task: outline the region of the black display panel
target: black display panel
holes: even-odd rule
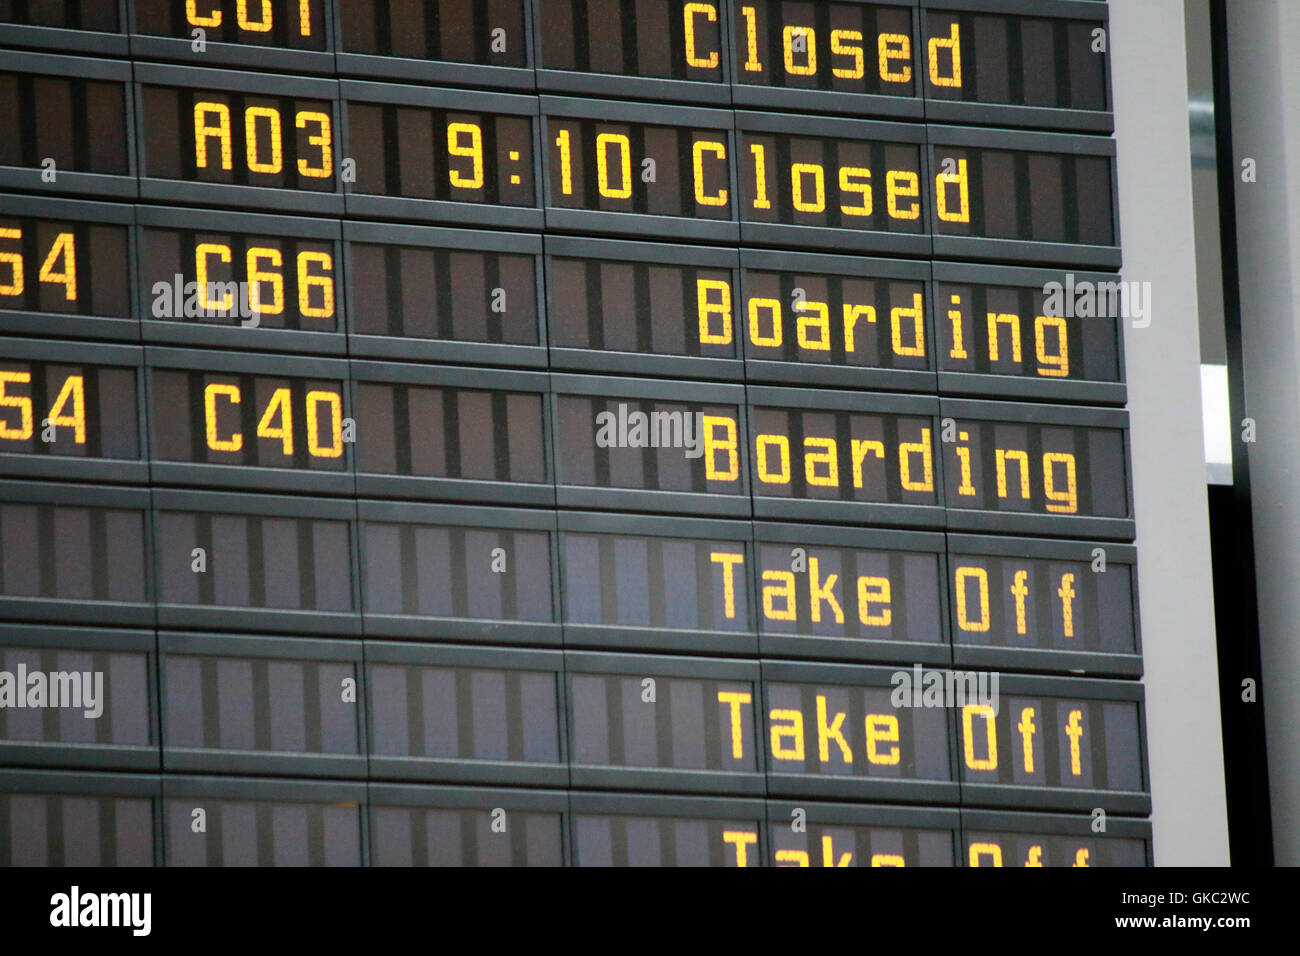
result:
[[[360,539],[363,600],[370,634],[425,638],[442,636],[477,640],[546,643],[551,629],[558,644],[558,626],[545,627],[556,619],[552,583],[552,518],[542,514],[513,510],[440,506],[388,505],[363,512]]]
[[[0,455],[12,454],[57,457],[136,460],[140,457],[139,412],[137,391],[138,371],[134,368],[6,358],[0,360]],[[21,350],[6,348],[11,354]],[[6,344],[18,346],[18,340]]]
[[[151,648],[142,647],[141,632],[126,634],[117,646],[67,646],[70,639],[61,634],[5,627],[0,650],[0,672],[6,675],[0,694],[0,749],[8,766],[78,764],[88,752],[100,751],[95,761],[102,767],[153,769],[156,765],[157,740],[151,707],[153,674]],[[67,752],[60,761],[52,745],[65,745]],[[39,636],[41,643],[16,643]]]
[[[183,5],[166,0],[135,0],[135,31],[142,34],[193,40],[197,29],[206,42],[262,46],[321,51],[328,49],[327,25],[325,20],[326,0],[193,0]]]
[[[142,314],[146,320],[191,324],[324,332],[339,330],[342,277],[334,240],[301,236],[254,234],[204,227],[203,217],[176,228],[149,226],[140,229],[140,285],[149,307]]]
[[[112,794],[113,781],[101,779],[95,792],[88,792],[84,787],[73,790],[65,780],[66,793],[39,792],[35,786],[7,782],[0,795],[0,865],[16,867],[68,866],[73,867],[138,867],[155,865],[154,823],[156,798],[132,793],[136,788],[126,785],[122,794]]]
[[[963,866],[1048,867],[1151,866],[1151,827],[1148,821],[1110,817],[1103,831],[1094,830],[1090,817],[1063,815],[967,810],[962,813]]]
[[[1124,483],[1122,435],[1097,429],[1036,427],[982,422],[972,438],[961,437],[970,433],[958,423],[960,430],[951,453],[954,467],[949,491],[954,505],[960,507],[962,497],[973,497],[975,507],[1069,514],[1125,516],[1128,509]],[[1038,446],[1042,452],[1031,462],[1027,450],[1030,445]],[[978,472],[982,477],[983,493],[972,481]],[[1088,457],[1085,469],[1077,467],[1079,457]]]
[[[1133,548],[1122,545],[1025,539],[1009,540],[960,535],[948,535],[948,555],[950,602],[955,659],[960,662],[991,664],[1016,662],[1019,666],[1136,674],[1140,668],[1136,585]]]
[[[685,3],[675,0],[539,0],[540,69],[546,70],[717,83],[724,78],[721,48],[722,5],[717,2]]]
[[[958,815],[954,812],[875,806],[822,803],[799,806],[779,802],[699,797],[649,797],[578,793],[571,800],[571,825],[575,866],[705,866],[724,867],[795,866],[954,866]]]
[[[357,0],[338,0],[340,52],[376,56],[446,61],[454,63],[521,67],[527,63],[527,46],[524,32],[526,0]]]
[[[734,219],[727,130],[684,125],[673,126],[639,122],[547,115],[544,121],[548,175],[548,207],[723,221]],[[632,225],[623,228],[636,232]]]
[[[449,91],[420,91],[407,103],[374,103],[350,98],[346,105],[350,152],[356,163],[356,181],[350,188],[352,193],[495,206],[535,207],[533,121],[529,116],[480,111],[467,104],[466,98]]]
[[[569,824],[572,846],[572,865],[594,867],[627,866],[764,866],[763,802],[759,800],[669,796],[648,796],[575,793],[569,803]]]
[[[268,92],[147,85],[141,85],[143,173],[147,177],[193,182],[334,193],[338,144],[333,105],[330,101]]]
[[[677,676],[639,676],[572,672],[568,676],[572,720],[570,727],[573,764],[605,768],[626,767],[652,771],[639,777],[656,790],[679,777],[672,789],[696,789],[682,773],[718,780],[723,788],[744,788],[761,767],[755,740],[754,685],[745,681]]]
[[[665,421],[680,433],[695,416],[703,416],[704,435],[711,435],[716,427],[728,436],[733,436],[738,416],[734,407],[670,402],[601,400],[582,396],[560,396],[557,401],[557,424],[563,445],[560,479],[564,484],[708,493],[739,493],[739,472],[734,465],[737,458],[734,444],[729,437],[718,441],[719,462],[725,457],[727,464],[719,466],[708,452],[695,462],[676,460],[685,457],[670,445],[659,448],[648,435],[649,422]],[[617,437],[610,438],[608,446],[598,437],[588,438],[579,431],[596,432],[603,427],[613,437],[624,422],[626,447],[617,446]],[[637,424],[647,436],[645,448],[633,443],[638,441]]]
[[[285,786],[283,781],[264,781],[251,788],[246,784],[225,782],[208,778],[192,778],[181,781],[167,780],[163,811],[168,865],[217,867],[280,866],[361,866],[363,859],[361,803],[365,788],[338,784],[338,793],[316,786],[295,794],[304,784]],[[206,831],[194,832],[191,813],[196,806],[205,810]]]
[[[567,781],[563,762],[560,684],[561,657],[557,652],[496,652],[491,659],[495,666],[481,666],[488,659],[480,653],[476,664],[465,649],[379,645],[367,665],[367,691],[369,702],[371,772],[376,778],[466,780],[543,784]]]
[[[1078,267],[1119,265],[1113,140],[1075,137],[1052,133],[1024,133],[954,128],[936,128],[930,147],[934,197],[931,220],[935,254],[982,259],[1052,262]],[[973,242],[977,238],[1001,242]]]
[[[393,799],[421,800],[421,805],[372,805],[370,812],[371,866],[496,867],[515,866],[548,867],[564,866],[564,816],[558,808],[534,810],[514,807],[514,794],[495,793],[481,797],[477,806],[461,806],[465,801],[457,791],[447,796],[425,789],[403,788]],[[433,807],[423,803],[431,798],[438,801]],[[371,788],[371,793],[384,793],[380,788]]]
[[[360,675],[359,651],[318,641],[284,641],[277,643],[257,639],[168,634],[161,637],[161,715],[164,769],[174,770],[281,771],[298,764],[298,771],[330,775],[354,775],[365,771],[365,744],[359,707],[347,688],[356,686]]]
[[[575,489],[590,488],[585,501],[625,501],[628,507],[654,510],[648,502],[664,499],[639,497],[631,491],[669,493],[677,508],[732,514],[748,514],[747,490],[741,461],[742,435],[740,406],[725,402],[739,398],[741,390],[724,386],[694,386],[697,397],[693,402],[687,389],[650,382],[552,376],[558,494],[574,488],[573,504],[584,499]]]
[[[968,804],[1035,806],[1149,812],[1149,798],[1145,795],[1146,773],[1143,757],[1143,725],[1140,684],[1071,683],[1051,678],[1020,678],[1003,675],[996,708],[984,703],[967,703],[956,708],[959,761],[963,796]]]
[[[1047,377],[1084,377],[1085,372],[1080,363],[1071,364],[1070,339],[1074,339],[1078,355],[1082,329],[1072,330],[1063,316],[1045,316],[1042,299],[1047,298],[1039,290],[957,286],[939,283],[936,294],[947,307],[947,324],[943,325],[942,356],[946,367],[964,371],[984,364],[990,371]],[[1117,364],[1112,351],[1110,363],[1098,356],[1099,367],[1093,378],[1116,378]],[[985,322],[975,322],[975,316],[986,317]],[[1027,347],[1029,342],[1034,344],[1031,352]]]
[[[616,867],[710,866],[714,867],[759,865],[752,848],[758,843],[758,829],[756,823],[716,819],[689,819],[665,817],[584,814],[575,816],[573,823],[577,866]]]
[[[892,512],[894,521],[908,523],[926,520],[923,516],[941,501],[935,471],[934,424],[924,399],[899,409],[897,402],[855,400],[840,407],[806,408],[810,399],[791,390],[754,391],[749,392],[753,403],[748,411],[753,493],[757,512],[766,515],[812,516],[848,513],[844,507],[818,507],[810,505],[873,504],[882,515]],[[774,404],[782,400],[796,407]],[[817,397],[825,402],[826,392]]]
[[[982,403],[945,399],[941,407],[943,472],[949,527],[955,530],[1014,529],[1031,532],[1076,525],[1080,533],[1106,536],[1129,536],[1131,512],[1127,446],[1127,414],[1118,410],[1070,409],[1007,403]],[[967,515],[967,510],[985,513],[979,516]],[[998,421],[1000,409],[1010,413]]]
[[[886,387],[932,389],[934,380],[928,375],[893,375],[893,371],[925,373],[934,369],[925,268],[909,268],[896,262],[746,250],[743,254],[742,299],[738,323],[745,350],[748,377],[796,383],[853,384],[877,383]]]
[[[0,214],[0,310],[19,310],[42,313],[125,317],[132,314],[130,299],[128,228],[120,225]]]
[[[946,589],[941,583],[943,562],[941,538],[932,535],[863,531],[848,533],[773,524],[755,525],[756,583],[761,647],[764,655],[859,660],[903,658],[941,662],[947,661],[947,636],[942,610],[946,604]]]
[[[952,832],[947,830],[820,823],[812,823],[802,832],[795,832],[788,826],[771,827],[773,865],[789,867],[867,867],[954,866]]]
[[[357,466],[360,473],[483,483],[509,483],[513,492],[525,485],[541,486],[549,477],[546,449],[545,397],[542,392],[459,387],[459,382],[358,381],[355,385],[358,440]],[[435,488],[426,485],[423,494],[436,493]],[[546,383],[524,380],[541,388]],[[488,384],[479,374],[476,384]],[[497,493],[484,488],[484,495]]]
[[[127,91],[124,83],[107,79],[0,71],[0,166],[24,167],[45,172],[43,182],[57,186],[59,171],[123,176],[129,174],[130,136],[127,120]]]
[[[1101,112],[1109,109],[1105,21],[1009,15],[996,12],[925,9],[920,16],[924,24],[927,64],[925,92],[927,99]]]
[[[1002,394],[1028,397],[1035,396],[1122,403],[1124,397],[1122,311],[1129,306],[1129,290],[1112,274],[1086,273],[1080,274],[936,263],[933,290],[940,390],[947,393]]]
[[[3,0],[0,4],[0,22],[78,30],[116,32],[120,29],[119,20],[119,0],[41,0],[35,4],[28,0]]]
[[[668,370],[686,366],[672,360],[679,357],[721,360],[740,358],[740,337],[736,332],[735,252],[701,247],[688,248],[608,241],[548,239],[546,263],[548,330],[552,364],[599,370],[616,370],[652,361]],[[709,362],[708,371],[725,375],[722,362]],[[575,353],[579,350],[601,353],[590,358]],[[635,353],[635,359],[611,353]]]
[[[210,622],[219,618],[213,608],[330,612],[337,614],[354,610],[351,535],[347,521],[281,513],[269,515],[172,510],[164,507],[156,516],[160,601],[166,605],[206,609],[195,614],[173,614],[167,619],[180,624]],[[329,625],[317,619],[313,627],[335,629]]]
[[[936,162],[941,171],[936,190],[936,232],[946,235],[973,235],[1044,242],[1070,242],[1112,246],[1115,241],[1111,211],[1112,185],[1108,161],[1101,157],[1077,157],[1020,151],[945,147],[936,147]],[[951,159],[955,172],[943,171]]]
[[[948,712],[941,707],[899,707],[891,700],[895,693],[882,668],[879,673],[835,672],[821,665],[778,665],[783,673],[764,674],[764,725],[768,735],[769,793],[809,793],[824,796],[928,795],[940,799],[956,792],[950,754],[951,733]],[[796,683],[789,679],[802,673],[817,682]]]
[[[921,237],[928,229],[925,214],[931,190],[926,187],[922,151],[915,127],[836,120],[810,121],[804,118],[741,113],[736,118],[742,131],[738,147],[741,190],[740,217],[746,223],[808,227],[833,233],[808,233],[805,238],[798,230],[748,229],[742,234],[760,242],[809,242],[819,245],[843,245],[913,253],[924,252],[919,242],[899,242],[897,236]],[[872,240],[869,234],[885,234]]]
[[[534,236],[347,223],[346,228],[352,342],[354,350],[383,357],[412,357],[429,340],[430,356],[499,362],[509,353],[510,363],[545,364],[542,356],[534,363],[501,346],[542,346],[539,267],[531,249],[540,252],[541,242]],[[490,349],[460,348],[467,344],[496,346]],[[394,343],[383,343],[382,337],[402,340]]]
[[[252,467],[342,471],[348,470],[345,434],[345,389],[341,381],[192,370],[153,368],[150,373],[156,457],[162,460]]]
[[[812,3],[789,0],[739,1],[733,7],[735,82],[741,86],[769,86],[783,89],[910,97],[916,94],[913,15],[910,7],[859,3]]]
[[[1075,867],[1120,866],[1136,867],[1148,865],[1146,844],[1140,839],[1101,836],[1088,838],[1057,835],[1004,832],[974,831],[965,836],[966,865],[973,867],[1023,866],[1030,867],[1062,866]]]
[[[142,604],[150,598],[146,558],[147,532],[144,509],[148,497],[132,490],[108,489],[73,486],[78,504],[59,502],[60,496],[46,487],[6,482],[0,504],[0,613],[9,618],[68,620],[89,619],[101,623],[132,623],[144,618]]]
[[[733,652],[755,645],[748,633],[754,629],[750,596],[749,525],[740,523],[693,522],[688,519],[625,518],[617,522],[602,514],[564,514],[559,540],[566,644],[601,647],[712,648]]]

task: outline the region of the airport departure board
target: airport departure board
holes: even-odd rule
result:
[[[0,1],[0,766],[0,865],[1142,866],[1153,862],[1122,327],[1130,306],[1121,266],[1105,1],[1094,0],[198,0]]]

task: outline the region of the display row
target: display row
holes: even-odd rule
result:
[[[35,54],[13,54],[0,78],[0,185],[50,195],[72,194],[423,222],[432,221],[766,245],[806,245],[911,256],[1040,262],[1076,267],[1115,267],[1120,264],[1113,140],[1102,137],[794,115],[238,73]]]
[[[0,866],[724,866],[1145,866],[1151,863],[1151,828],[1148,820],[1110,816],[1099,830],[1088,814],[1058,814],[750,799],[632,795],[591,792],[266,780],[227,780],[204,777],[6,771],[0,774]]]
[[[861,661],[904,661],[1135,676],[1141,673],[1135,552],[1131,546],[1107,543],[673,517],[425,504],[1,482],[0,514],[0,619],[241,630],[615,649],[637,649]]]
[[[1122,314],[1139,325],[1150,304],[1113,274],[547,236],[0,196],[0,330],[31,335],[156,342],[328,355],[640,374],[1119,404],[1125,401]]]
[[[978,401],[944,397],[463,368],[81,343],[72,361],[65,341],[10,339],[0,360],[0,475],[308,492],[333,495],[832,521],[883,526],[1128,539],[1134,537],[1126,412],[1119,409]]]
[[[0,4],[0,43],[141,59],[163,59],[200,66],[227,65],[316,75],[369,77],[510,89],[572,92],[725,105],[765,106],[969,122],[1111,131],[1106,4],[1038,0],[1031,9],[1013,0],[854,2],[807,3],[794,0],[476,0],[201,0],[183,5],[166,0],[55,2]]]
[[[1137,682],[1030,676],[905,665],[890,667],[652,655],[162,632],[77,629],[7,626],[0,633],[0,747],[8,767],[55,767],[519,785],[1092,811],[1148,813],[1142,687]]]

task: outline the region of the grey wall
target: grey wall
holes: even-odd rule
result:
[[[1210,15],[1210,0],[1184,0],[1186,24],[1187,66],[1189,97],[1197,106],[1196,115],[1192,119],[1191,141],[1193,153],[1192,174],[1198,289],[1199,326],[1202,363],[1226,365],[1225,322],[1222,289],[1217,171],[1212,111],[1205,109],[1214,101]]]
[[[1252,0],[1229,3],[1229,49],[1234,157],[1219,157],[1237,166],[1236,199],[1246,414],[1257,421],[1257,443],[1234,445],[1234,455],[1245,450],[1249,458],[1263,678],[1261,699],[1266,725],[1275,863],[1300,866],[1300,686],[1300,514],[1295,503],[1300,491],[1300,434],[1297,429],[1300,400],[1296,291],[1300,288],[1300,162],[1300,5],[1293,0]],[[1257,162],[1257,182],[1250,184],[1240,182],[1240,162],[1248,156]]]
[[[1139,579],[1156,864],[1161,865],[1225,865],[1228,861],[1226,816],[1200,392],[1200,361],[1183,0],[1112,0],[1110,33],[1118,160],[1118,181],[1125,280],[1150,282],[1154,302],[1150,327],[1125,331],[1139,558]]]

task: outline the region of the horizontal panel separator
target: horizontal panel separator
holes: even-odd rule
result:
[[[431,665],[452,667],[526,669],[562,672],[564,664],[563,651],[556,649],[533,649],[515,646],[468,645],[432,642],[426,643],[385,640],[367,637],[364,644],[367,663],[405,664],[414,666]]]
[[[567,673],[602,673],[622,675],[652,674],[667,676],[759,681],[760,676],[759,661],[733,658],[709,658],[697,656],[675,655],[659,657],[643,654],[565,650],[565,667]]]
[[[1003,537],[949,532],[947,536],[947,550],[951,553],[969,553],[999,556],[1059,559],[1092,560],[1094,548],[1105,547],[1107,563],[1132,564],[1136,562],[1137,550],[1134,545],[1101,540],[1095,541],[1079,539],[1035,537],[1024,535]]]
[[[153,503],[154,510],[210,511],[224,513],[276,516],[311,517],[329,519],[350,519],[355,517],[355,501],[280,494],[263,494],[251,495],[238,492],[181,489],[153,487]]]
[[[609,238],[579,237],[546,233],[543,238],[545,255],[566,258],[598,258],[622,261],[734,268],[739,264],[743,252],[734,247],[692,246],[669,242],[649,242]]]
[[[729,130],[733,129],[733,110],[688,106],[667,105],[654,103],[604,100],[597,101],[584,97],[568,97],[542,93],[537,97],[542,115],[581,119],[586,118],[606,122],[635,122],[653,125],[699,126]]]
[[[1098,21],[1109,21],[1108,4],[1103,0],[1028,0],[977,0],[977,13],[1010,13],[1049,17],[1067,17]],[[972,12],[971,0],[923,0],[923,8],[941,10],[945,9],[963,12]]]
[[[788,133],[795,135],[812,135],[834,139],[874,139],[921,144],[926,142],[926,124],[918,123],[817,116],[735,110],[735,123],[737,131]]]
[[[9,194],[0,194],[0,215],[46,219],[68,219],[76,221],[85,220],[95,224],[105,223],[109,224],[130,225],[135,222],[138,207],[128,202],[118,203],[38,195]]]
[[[480,505],[419,502],[403,502],[362,499],[355,502],[358,518],[363,521],[459,525],[506,528],[523,528],[553,530],[557,524],[554,508],[550,506],[530,509]]]
[[[802,251],[796,252],[743,246],[740,250],[740,264],[743,269],[786,272],[805,272],[817,274],[848,274],[858,276],[909,279],[928,281],[931,277],[931,263],[926,260],[838,255]]]
[[[161,653],[223,656],[271,658],[275,657],[298,660],[331,660],[360,662],[363,658],[362,644],[355,640],[326,639],[304,636],[271,636],[258,634],[185,631],[164,630],[158,632],[158,648]]]
[[[396,83],[391,81],[377,82],[352,79],[338,79],[339,98],[344,101],[377,102],[418,107],[441,108],[450,107],[457,111],[469,110],[535,116],[538,112],[538,96],[494,91],[460,89]]]
[[[143,362],[146,353],[141,345],[75,341],[59,338],[24,338],[5,336],[0,360],[20,359],[31,360],[41,360],[70,365],[93,364],[140,366]],[[70,348],[74,351],[73,355],[67,354]]]
[[[747,384],[746,391],[749,406],[776,406],[805,409],[827,409],[865,412],[892,412],[901,414],[932,415],[939,413],[939,397],[930,395],[900,394],[877,392],[840,390],[826,388]]]
[[[187,208],[149,203],[140,203],[135,206],[137,225],[154,228],[175,228],[183,231],[257,233],[285,234],[297,237],[336,240],[342,236],[343,224],[339,219],[224,210],[205,208]],[[201,215],[202,229],[196,229],[196,219]]]
[[[925,128],[928,136],[927,142],[933,146],[966,146],[992,148],[1014,151],[1043,152],[1075,155],[1116,156],[1116,141],[1108,136],[1079,133],[1020,130],[927,123]]]
[[[446,226],[358,221],[350,219],[342,222],[343,237],[346,241],[372,244],[441,247],[448,246],[459,249],[470,249],[478,251],[505,251],[523,254],[538,254],[542,251],[543,237],[540,233],[527,233]]]
[[[84,79],[128,81],[132,78],[132,63],[123,60],[73,56],[53,53],[6,50],[2,65],[3,69],[22,72],[47,73]]]
[[[126,488],[74,483],[59,483],[0,480],[0,500],[9,503],[45,503],[92,507],[144,509],[149,506],[151,490],[146,488]]]
[[[752,814],[758,820],[765,819],[766,803],[762,798],[707,796],[674,796],[627,793],[582,791],[572,793],[570,797],[571,811],[576,814],[705,818]]]
[[[287,377],[331,377],[343,380],[348,379],[349,361],[343,358],[308,356],[290,356],[245,350],[247,346],[216,351],[209,348],[199,349],[151,344],[146,344],[144,348],[147,366],[171,369],[196,369],[208,372],[248,372]],[[251,329],[230,329],[231,332],[246,331],[248,341],[261,332]]]
[[[157,64],[134,60],[133,65],[133,76],[136,83],[147,85],[166,85],[200,89],[205,87],[234,92],[259,92],[265,89],[271,95],[333,100],[338,97],[339,83],[334,78],[294,76],[188,65]]]
[[[569,808],[570,794],[567,790],[506,785],[489,787],[436,784],[402,784],[373,781],[368,784],[368,800],[373,806],[460,808],[472,809],[501,807],[505,809],[532,810],[563,812]]]
[[[158,644],[153,629],[129,628],[113,628],[76,625],[65,626],[28,623],[0,622],[0,646],[45,647],[74,649],[140,651],[153,652]]]
[[[910,531],[868,527],[847,527],[843,525],[806,523],[802,524],[782,523],[762,520],[753,522],[753,535],[756,543],[777,542],[800,544],[819,544],[853,548],[875,548],[943,553],[945,549],[945,535],[940,531]]]
[[[700,382],[675,382],[656,379],[644,379],[621,376],[615,377],[552,371],[550,375],[552,393],[590,396],[662,399],[683,402],[711,402],[743,404],[746,389],[740,384]]]
[[[751,522],[742,519],[726,518],[710,518],[677,515],[617,514],[598,512],[563,510],[558,513],[558,530],[593,533],[674,537],[713,536],[724,537],[739,536],[748,541],[751,534]]]
[[[360,804],[365,801],[366,781],[332,781],[281,777],[275,778],[219,777],[204,775],[185,775],[170,773],[163,775],[163,799],[203,798],[260,800],[274,802],[353,802]]]
[[[543,371],[515,370],[438,364],[390,363],[370,359],[352,358],[350,362],[351,378],[358,383],[369,382],[423,384],[474,389],[497,389],[548,392],[549,375]]]

